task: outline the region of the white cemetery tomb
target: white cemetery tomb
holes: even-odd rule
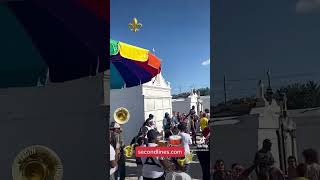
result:
[[[122,125],[123,131],[124,143],[129,144],[135,135],[136,136],[138,134],[139,130],[146,119],[148,118],[149,114],[153,114],[156,122],[156,126],[159,131],[162,131],[162,123],[164,115],[167,112],[172,115],[172,99],[171,92],[170,83],[166,81],[160,73],[149,82],[135,87],[119,89],[110,89],[110,118],[111,118],[110,122],[114,121],[113,116],[114,111],[118,108],[121,107],[127,108],[130,114],[130,118],[128,122]]]
[[[193,107],[191,106],[195,106],[196,112],[198,115],[200,111],[204,111],[206,108],[210,109],[210,96],[199,96],[199,94],[195,93],[192,91],[188,97],[186,98],[173,99],[172,102],[172,108],[174,112],[184,113],[188,114],[190,109]]]

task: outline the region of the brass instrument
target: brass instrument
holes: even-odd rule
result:
[[[12,172],[13,180],[61,180],[63,173],[63,168],[60,160],[56,154],[51,150],[43,146],[32,146],[25,149],[21,152],[18,155],[15,159],[12,166]]]
[[[125,108],[121,107],[117,109],[116,109],[114,113],[114,120],[119,124],[125,124],[130,118],[130,114],[128,110]]]
[[[186,155],[185,158],[181,159],[178,159],[177,161],[180,166],[183,166],[188,163],[192,161],[194,155],[192,154],[194,153],[190,153]]]
[[[128,158],[133,156],[134,150],[134,144],[130,145],[129,145],[124,148],[124,153],[127,158],[128,156]]]

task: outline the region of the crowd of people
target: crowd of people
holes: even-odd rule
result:
[[[275,161],[271,152],[272,142],[268,139],[263,140],[263,147],[256,154],[253,162],[250,167],[244,168],[241,164],[237,163],[232,164],[229,170],[227,169],[223,160],[216,160],[213,171],[213,180],[251,180],[255,172],[255,177],[259,180],[320,180],[320,167],[318,159],[318,152],[313,149],[308,149],[304,150],[302,154],[305,161],[298,163],[297,158],[293,156],[288,157],[287,161],[288,167],[285,174],[282,170],[274,166]]]
[[[164,138],[168,138],[172,135],[176,135],[178,131],[178,125],[183,123],[186,127],[186,133],[190,134],[192,138],[192,145],[197,145],[196,138],[197,133],[201,133],[204,138],[206,144],[209,140],[210,132],[209,124],[210,114],[208,109],[205,110],[205,112],[200,111],[199,115],[197,115],[195,108],[193,105],[188,114],[184,113],[177,112],[173,112],[173,114],[171,118],[168,112],[167,114],[166,112],[163,122]]]
[[[138,133],[132,140],[130,144],[134,147],[140,146],[149,147],[154,147],[159,146],[160,141],[168,142],[170,136],[176,135],[181,137],[181,143],[184,148],[185,156],[192,153],[189,146],[196,143],[196,133],[201,132],[207,144],[209,141],[210,131],[208,123],[209,110],[207,109],[203,112],[200,113],[201,119],[197,114],[194,105],[188,114],[181,114],[175,111],[171,117],[169,113],[165,113],[163,121],[163,131],[159,132],[156,126],[156,123],[152,114],[145,120]],[[179,163],[179,160],[186,159],[184,158],[144,157],[140,158],[136,157],[136,162],[137,166],[136,171],[139,178],[144,180],[155,179],[159,180],[172,179],[178,178],[184,180],[191,180],[190,174],[190,165],[188,161],[184,161],[184,163]],[[125,180],[125,164],[124,145],[121,136],[121,129],[120,125],[112,121],[110,129],[110,175],[111,179],[116,179]],[[200,153],[199,154],[202,158],[200,162],[203,172],[207,172],[205,176],[209,176],[210,174],[209,162],[204,159],[208,158]]]

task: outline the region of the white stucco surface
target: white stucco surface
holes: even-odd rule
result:
[[[188,113],[191,107],[191,103],[190,103],[189,99],[173,99],[172,104],[173,111],[181,113]]]
[[[58,155],[62,162],[64,170],[63,175],[63,179],[78,180],[101,179],[106,179],[105,166],[106,164],[107,142],[105,137],[106,133],[106,123],[104,118],[105,114],[101,106],[103,102],[103,97],[102,76],[89,77],[63,83],[48,84],[44,87],[16,88],[0,89],[0,140],[2,144],[0,151],[0,175],[1,179],[12,179],[11,169],[13,161],[18,153],[25,148],[32,145],[43,145],[53,150]]]
[[[194,106],[196,107],[196,111],[197,115],[199,113],[197,112],[204,111],[206,108],[210,110],[210,96],[199,96],[196,94],[191,94],[189,97],[185,98],[177,99],[173,99],[172,102],[172,107],[173,111],[183,113],[188,113],[192,106]],[[196,105],[199,103],[199,106]]]
[[[270,103],[264,103],[266,104],[265,107],[263,107],[253,108],[250,113],[251,114],[260,114],[259,123],[259,127],[262,128],[279,128],[279,116],[280,108],[277,104],[275,100],[273,100],[271,105],[268,104]]]
[[[203,110],[208,109],[210,110],[210,96],[200,96],[200,100],[202,100],[202,108]]]
[[[120,107],[124,107],[128,109],[130,113],[130,120],[126,124],[122,125],[123,131],[124,140],[125,144],[129,144],[132,139],[139,131],[144,121],[148,118],[149,114],[153,114],[156,122],[157,129],[160,131],[162,130],[162,122],[165,112],[172,114],[171,90],[169,82],[166,82],[161,73],[149,82],[142,85],[130,88],[118,89],[112,89],[110,92],[110,107],[111,117],[110,121],[114,121],[113,114],[116,109]]]
[[[255,152],[262,148],[262,144],[264,139],[270,139],[273,145],[271,151],[274,157],[275,161],[275,166],[280,168],[279,149],[277,131],[279,128],[279,115],[280,108],[274,101],[270,106],[267,102],[265,107],[258,107],[252,109],[249,115],[244,115],[237,117],[230,117],[212,118],[216,121],[210,125],[214,128],[213,142],[213,149],[215,149],[214,156],[215,160],[220,158],[225,160],[226,163],[229,164],[236,162],[244,164],[249,164],[253,161]],[[234,149],[237,149],[236,154],[234,150]]]
[[[123,136],[126,144],[128,144],[131,140],[139,131],[139,129],[143,123],[145,119],[143,111],[144,106],[141,87],[131,87],[133,88],[128,88],[115,90],[111,90],[110,97],[110,115],[111,121],[114,121],[114,113],[117,108],[122,107],[126,108],[129,112],[130,114],[130,118],[128,122],[126,124],[122,125],[123,131]]]
[[[259,121],[258,136],[258,147],[256,148],[260,149],[262,147],[262,143],[264,139],[270,139],[272,142],[272,149],[271,151],[274,157],[275,161],[275,165],[276,167],[280,167],[279,151],[279,146],[277,134],[277,130],[279,129],[279,116],[280,108],[278,104],[277,104],[275,100],[273,100],[270,106],[269,102],[265,102],[265,107],[261,107],[253,108],[250,113],[251,114],[259,114],[258,121]]]

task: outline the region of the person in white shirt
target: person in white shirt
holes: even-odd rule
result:
[[[185,157],[186,156],[190,153],[191,153],[190,150],[190,145],[192,144],[192,140],[191,136],[187,133],[185,132],[187,132],[187,128],[186,124],[182,123],[178,125],[180,126],[179,127],[181,139],[184,149],[185,153]],[[189,172],[189,168],[190,166],[188,162],[187,162],[185,166],[187,174]]]
[[[173,172],[169,172],[166,176],[165,180],[192,180],[192,179],[185,171],[185,166],[181,165],[176,162],[175,163],[175,167],[176,167],[174,171]]]
[[[156,157],[143,157],[141,158],[143,165],[142,171],[143,179],[144,180],[165,180],[165,168],[166,166],[164,160],[160,158]],[[147,134],[148,140],[148,147],[154,147],[159,146],[156,144],[157,136],[158,138],[158,133],[156,130],[152,129],[153,130],[149,130]]]
[[[114,147],[110,144],[110,180],[114,180],[115,179],[114,174],[117,169],[116,154]]]
[[[123,131],[120,125],[121,124],[119,124],[115,122],[111,122],[110,127],[110,143],[114,148],[116,153],[117,165],[117,169],[115,173],[114,172],[115,178],[121,177],[120,178],[120,180],[125,180],[126,173],[125,170],[126,170],[125,165],[126,159],[123,148],[125,147],[123,139]]]

